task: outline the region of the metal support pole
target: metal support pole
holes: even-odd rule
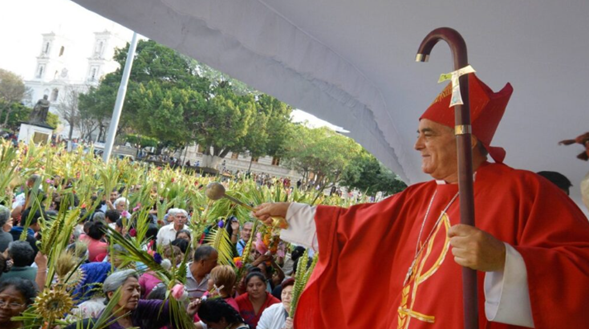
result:
[[[135,54],[137,43],[137,33],[134,32],[129,48],[125,65],[118,92],[117,97],[108,131],[103,157],[104,162],[108,163],[111,155],[122,109],[127,89],[128,82]]]

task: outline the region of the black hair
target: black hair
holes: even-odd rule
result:
[[[157,235],[159,230],[158,226],[155,224],[150,223],[148,226],[145,236],[146,241],[147,240],[151,240],[150,239],[154,241],[152,249],[154,250],[158,250],[155,248],[157,247],[156,243],[157,239]]]
[[[146,299],[151,300],[165,300],[166,296],[167,288],[165,284],[161,283],[159,283],[147,294]]]
[[[294,249],[291,253],[291,257],[292,261],[296,263],[298,260],[298,258],[302,256],[305,250],[305,248],[300,246],[298,246],[294,248]]]
[[[253,277],[257,277],[265,283],[267,282],[267,279],[261,271],[250,271],[247,275],[245,281],[246,287],[248,283]]]
[[[30,266],[34,261],[35,255],[36,253],[28,241],[14,241],[9,244],[8,251],[9,256],[13,260],[14,266],[21,267],[25,267]]]
[[[43,209],[40,209],[35,211],[35,213],[31,215],[31,219],[29,223],[29,225],[35,225],[41,217],[45,219],[49,218]],[[22,212],[20,225],[22,226],[26,223],[31,212],[31,207],[29,207]]]
[[[18,277],[12,277],[7,279],[0,282],[0,293],[10,287],[14,287],[24,298],[27,306],[33,303],[37,295],[37,292],[32,281]]]
[[[197,261],[208,259],[209,256],[214,252],[216,252],[215,248],[211,246],[206,245],[202,245],[195,250],[193,258],[194,262],[199,262]]]
[[[248,264],[245,266],[249,266],[247,270],[247,274],[249,274],[253,272],[257,272],[261,273],[261,269],[257,267],[253,266],[250,265],[252,264]]]
[[[191,232],[190,231],[186,229],[181,229],[183,230],[179,230],[176,234],[176,238],[178,238],[178,235],[182,233],[187,234],[190,239],[192,236]]]
[[[105,214],[105,219],[107,219],[111,222],[118,222],[116,221],[120,219],[120,213],[116,210],[107,210]]]
[[[303,254],[305,250],[306,249],[300,246],[297,246],[291,253],[291,258],[293,262],[293,268],[292,273],[296,273],[296,272],[298,265],[298,261],[299,259]]]
[[[231,223],[235,221],[239,223],[238,219],[234,216],[230,216],[224,222],[224,227],[230,237],[234,234],[233,229],[231,225]]]
[[[567,177],[560,173],[552,171],[541,171],[537,173],[537,174],[549,180],[568,195],[570,194],[569,188],[573,186],[569,179]]]
[[[93,239],[96,240],[100,240],[103,236],[104,238],[106,228],[105,227],[106,225],[101,221],[97,221],[93,222],[90,222],[90,225],[88,229],[88,236]]]
[[[187,249],[188,251],[189,244],[186,240],[178,238],[178,239],[173,240],[171,243],[172,246],[177,246],[183,252],[181,253],[186,253]]]
[[[202,301],[198,311],[198,315],[201,320],[208,322],[212,322],[217,323],[224,319],[230,324],[241,323],[245,323],[245,322],[238,312],[231,306],[222,298],[209,298]]]
[[[3,272],[7,272],[8,268],[7,264],[6,263],[6,259],[2,253],[0,253],[0,277],[1,277]]]

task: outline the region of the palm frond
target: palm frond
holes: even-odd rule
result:
[[[300,297],[304,290],[313,271],[318,260],[318,253],[315,254],[311,263],[309,265],[308,248],[299,259],[297,266],[297,270],[295,274],[295,281],[292,293],[292,297],[291,306],[289,312],[289,316],[294,319],[296,311]]]
[[[235,265],[233,261],[233,245],[231,241],[228,233],[226,228],[217,228],[212,230],[209,234],[205,240],[206,243],[216,249],[218,253],[218,263],[222,265],[229,265],[234,267]]]

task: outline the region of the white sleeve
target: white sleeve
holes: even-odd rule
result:
[[[527,271],[524,260],[520,253],[510,245],[505,242],[506,250],[506,257],[504,271],[488,272],[485,275],[484,285],[485,301],[485,315],[489,321],[532,328],[534,328],[534,324],[531,309],[531,304],[528,290]]]
[[[287,211],[286,218],[289,225],[288,229],[282,230],[280,235],[281,239],[289,242],[309,248],[309,247],[318,252],[318,244],[314,219],[316,207],[300,203],[291,203]]]
[[[163,226],[158,232],[156,239],[157,246],[163,246],[163,234],[162,230]]]
[[[268,313],[268,308],[265,310],[264,310],[261,316],[256,328],[259,329],[272,329],[271,326],[271,316],[269,311]]]

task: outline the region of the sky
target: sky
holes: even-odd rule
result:
[[[25,80],[33,79],[36,67],[36,57],[41,51],[42,34],[51,32],[66,34],[71,42],[75,43],[78,49],[88,50],[86,54],[82,52],[74,56],[77,60],[72,65],[78,67],[83,67],[91,51],[94,38],[93,33],[105,30],[116,31],[123,40],[131,41],[132,31],[84,8],[68,0],[2,0],[0,4],[0,13],[2,17],[0,21],[0,68],[11,71],[19,75]],[[307,126],[314,127],[326,126],[336,130],[342,129],[301,110],[293,110],[293,122],[307,122]]]

